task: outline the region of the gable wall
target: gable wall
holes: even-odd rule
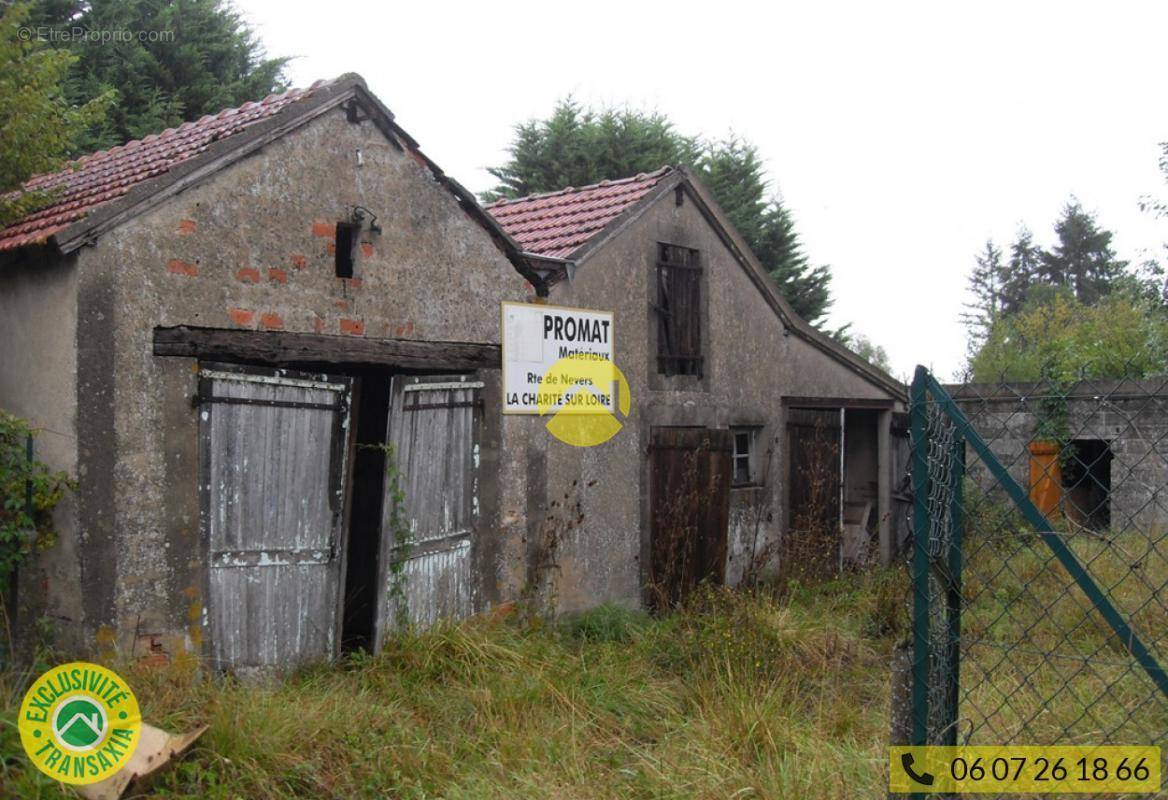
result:
[[[649,480],[648,447],[653,426],[704,426],[761,425],[762,452],[771,451],[764,487],[731,489],[731,526],[727,580],[735,583],[752,560],[773,553],[783,520],[784,395],[886,399],[884,392],[798,337],[785,335],[778,317],[689,196],[679,206],[669,191],[617,236],[599,247],[579,265],[574,280],[554,287],[550,303],[614,311],[616,362],[629,380],[633,409],[625,429],[602,446],[582,449],[548,441],[548,496],[558,497],[576,481],[582,495],[585,524],[572,532],[562,546],[559,602],[561,611],[575,611],[606,600],[634,604],[640,601],[649,561]],[[656,365],[655,267],[657,241],[699,249],[704,270],[702,334],[706,377],[659,376]]]
[[[113,381],[113,402],[102,407],[83,426],[82,468],[109,476],[105,484],[90,482],[82,487],[81,502],[89,506],[84,582],[90,627],[100,644],[126,648],[133,633],[165,635],[172,650],[200,650],[204,612],[202,547],[199,528],[197,416],[190,399],[198,392],[195,360],[151,355],[154,327],[184,325],[329,334],[334,336],[495,343],[499,341],[499,302],[521,298],[528,292],[522,279],[484,231],[422,164],[392,145],[371,121],[352,125],[337,108],[211,178],[118,227],[81,253],[79,347],[94,346],[109,356],[91,368],[81,364],[79,393],[84,398]],[[484,564],[494,565],[499,503],[523,506],[502,493],[522,491],[522,477],[511,479],[495,466],[502,431],[490,413],[484,429],[482,515]],[[357,203],[377,214],[381,235],[364,230],[354,281],[335,278],[332,249],[333,227]],[[498,408],[498,370],[486,370],[486,408]],[[488,601],[495,590],[491,579],[484,587]]]

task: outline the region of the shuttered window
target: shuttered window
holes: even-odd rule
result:
[[[659,319],[658,334],[658,372],[665,375],[687,375],[702,376],[703,362],[701,346],[701,268],[698,250],[659,242],[656,268],[657,286],[656,311]]]

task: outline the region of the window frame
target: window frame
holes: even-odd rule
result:
[[[762,424],[729,425],[731,436],[731,488],[737,488],[756,487],[764,485],[760,472],[759,445],[762,438],[761,434],[764,428]],[[747,459],[747,481],[738,481],[738,464],[741,459]],[[747,449],[745,453],[740,452],[738,447],[740,435],[745,435],[747,439]]]

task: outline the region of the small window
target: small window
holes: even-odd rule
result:
[[[354,278],[354,271],[355,251],[361,225],[350,222],[338,222],[335,231],[335,273],[337,278]]]
[[[737,486],[752,485],[760,482],[757,453],[760,428],[756,427],[732,427],[733,448],[732,453],[732,484]]]
[[[701,310],[701,269],[698,251],[675,245],[659,243],[657,263],[657,299],[655,308],[658,315],[658,372],[667,375],[692,375],[701,377],[703,367],[700,330]]]

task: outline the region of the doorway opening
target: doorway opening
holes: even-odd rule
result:
[[[1095,439],[1075,439],[1070,442],[1061,473],[1064,502],[1064,513],[1069,520],[1092,530],[1104,530],[1110,526],[1111,465],[1113,458],[1109,442]]]
[[[356,449],[354,454],[346,570],[344,586],[344,606],[341,645],[343,651],[365,650],[373,651],[378,597],[379,558],[381,543],[381,527],[386,461],[386,436],[390,394],[390,381],[387,373],[365,374],[358,383],[355,422]]]

